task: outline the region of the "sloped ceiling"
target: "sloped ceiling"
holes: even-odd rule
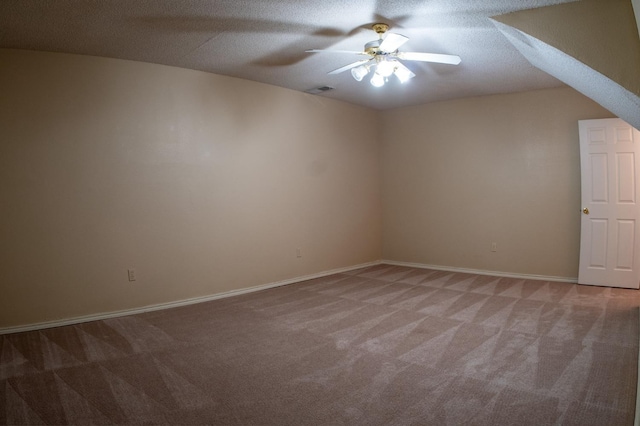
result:
[[[494,22],[512,44],[534,65],[580,91],[634,126],[640,129],[640,39],[632,5],[628,0],[595,1],[591,0],[545,7],[524,11],[520,11],[496,17]]]
[[[321,2],[310,0],[1,0],[0,5],[0,47],[84,54],[148,62],[204,71],[262,82],[300,91],[327,85],[336,89],[321,95],[377,109],[387,109],[455,98],[564,86],[562,82],[531,65],[490,22],[490,16],[567,2],[572,0],[353,0],[327,0]],[[402,50],[460,55],[462,62],[459,66],[413,62],[406,63],[417,76],[403,85],[392,79],[384,88],[374,88],[366,81],[356,82],[348,72],[336,75],[326,75],[332,70],[359,59],[345,54],[309,54],[304,51],[311,48],[358,50],[367,42],[378,38],[369,26],[380,21],[388,23],[393,31],[411,38]]]
[[[639,74],[636,56],[620,54],[620,46],[626,45],[631,52],[638,40],[638,33],[628,34],[629,22],[634,22],[631,1],[637,6],[640,0],[357,0],[350,1],[276,0],[108,0],[1,0],[0,5],[0,47],[82,54],[148,62],[204,71],[267,83],[299,91],[327,85],[336,89],[319,95],[381,110],[456,98],[558,87],[569,84],[628,121],[635,112]],[[402,86],[393,78],[383,88],[374,88],[366,81],[356,82],[348,71],[334,76],[326,73],[360,58],[345,54],[305,53],[307,49],[361,50],[365,43],[378,38],[369,27],[376,22],[387,22],[393,31],[411,38],[400,50],[460,55],[462,63],[458,66],[417,62],[406,62],[417,76]],[[611,33],[620,37],[613,41]],[[621,107],[615,99],[623,99]]]

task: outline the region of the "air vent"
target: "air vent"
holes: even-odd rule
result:
[[[334,89],[333,87],[325,86],[321,86],[321,87],[310,89],[304,92],[311,94],[318,94],[329,91]]]

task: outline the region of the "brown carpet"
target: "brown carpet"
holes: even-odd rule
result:
[[[633,425],[635,405],[640,293],[636,291],[494,277],[383,265],[192,306],[51,329],[0,336],[0,424],[244,424],[267,425]]]

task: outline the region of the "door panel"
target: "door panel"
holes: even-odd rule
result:
[[[616,269],[621,270],[626,270],[631,271],[633,268],[633,259],[634,249],[633,251],[635,228],[635,221],[631,220],[618,220],[618,252]]]
[[[631,204],[635,203],[635,188],[636,186],[634,169],[635,157],[634,153],[623,153],[617,154],[618,172],[618,202]]]
[[[579,283],[595,285],[631,288],[639,288],[640,278],[640,228],[637,223],[640,218],[640,205],[638,205],[638,176],[640,152],[640,132],[620,119],[605,119],[579,121],[582,183],[582,208]]]
[[[589,267],[599,269],[604,269],[606,265],[607,249],[607,239],[608,231],[607,233],[608,224],[606,219],[591,219],[591,231],[590,258]]]
[[[597,154],[590,154],[592,170],[592,179],[591,203],[608,203],[608,181],[607,158],[606,154],[599,153]]]

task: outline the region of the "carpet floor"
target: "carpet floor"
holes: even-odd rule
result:
[[[633,425],[637,380],[640,295],[638,291],[447,272],[386,265],[376,266],[234,297],[189,306],[75,325],[0,336],[0,424],[193,424],[272,425]]]

